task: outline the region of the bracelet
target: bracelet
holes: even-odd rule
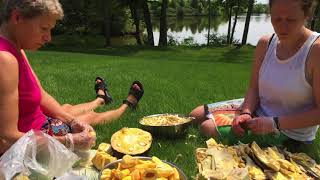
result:
[[[252,114],[248,112],[243,112],[239,114],[242,115],[249,115],[252,119]]]

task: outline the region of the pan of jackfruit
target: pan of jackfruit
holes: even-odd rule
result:
[[[147,180],[158,179],[183,180],[187,180],[186,176],[182,170],[178,168],[175,164],[171,163],[161,160],[157,157],[135,156],[125,155],[120,159],[116,161],[110,163],[105,166],[103,170],[100,171],[99,178],[101,180],[117,179],[122,180],[133,179],[140,180],[149,179]]]
[[[189,117],[185,115],[181,114],[170,114],[166,113],[168,114],[158,114],[142,117],[139,122],[143,129],[149,132],[154,135],[158,135],[165,136],[174,137],[178,136],[183,135],[186,133],[188,126],[192,123],[193,117]]]

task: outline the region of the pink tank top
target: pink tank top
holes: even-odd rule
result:
[[[40,130],[46,119],[46,117],[41,110],[40,106],[41,96],[41,91],[39,86],[34,75],[33,74],[30,66],[27,59],[17,51],[15,47],[7,40],[1,37],[0,38],[0,51],[4,51],[10,53],[17,59],[19,68],[19,82],[18,86],[19,100],[19,111],[18,130],[21,132],[26,132],[32,129]]]

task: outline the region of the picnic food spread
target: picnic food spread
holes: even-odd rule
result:
[[[168,126],[182,124],[190,121],[191,120],[190,118],[180,117],[179,115],[173,114],[161,114],[163,115],[158,115],[148,116],[141,119],[140,123],[144,125],[155,126]]]
[[[112,169],[106,168],[101,173],[100,180],[118,179],[127,180],[150,180],[154,179],[165,180],[180,180],[180,176],[178,170],[170,165],[162,161],[158,158],[154,156],[148,160],[144,160],[130,156],[131,155],[125,155],[122,159],[117,165],[116,168]]]
[[[310,157],[303,153],[291,153],[287,151],[278,149],[277,147],[268,147],[262,150],[254,141],[250,144],[242,144],[231,146],[225,146],[221,144],[217,144],[213,139],[207,140],[207,148],[196,148],[196,159],[199,172],[197,176],[197,180],[206,179],[320,179],[320,166]]]
[[[111,140],[111,145],[113,149],[120,153],[134,155],[141,154],[147,151],[151,146],[152,141],[152,137],[150,133],[146,131],[136,128],[123,128],[118,131],[112,135]]]

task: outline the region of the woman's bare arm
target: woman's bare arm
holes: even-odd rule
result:
[[[19,114],[18,105],[18,64],[16,58],[8,52],[0,52],[0,111],[0,153],[4,152],[18,139],[24,134],[18,131],[18,118]]]
[[[32,69],[31,65],[29,64],[30,67],[34,76],[36,79],[39,86],[41,90],[41,97],[42,95],[41,102],[41,108],[45,115],[49,116],[53,118],[56,118],[68,124],[75,118],[70,114],[65,111],[62,107],[60,103],[59,103],[48,93],[43,88],[37,76]],[[22,50],[21,52],[25,57],[27,59],[25,52]]]
[[[259,102],[259,91],[258,87],[259,71],[262,63],[267,51],[269,41],[270,41],[271,36],[267,35],[269,36],[265,36],[260,39],[256,48],[254,59],[254,63],[253,64],[251,77],[248,89],[245,98],[242,108],[242,112],[253,113],[256,109],[256,107]]]

